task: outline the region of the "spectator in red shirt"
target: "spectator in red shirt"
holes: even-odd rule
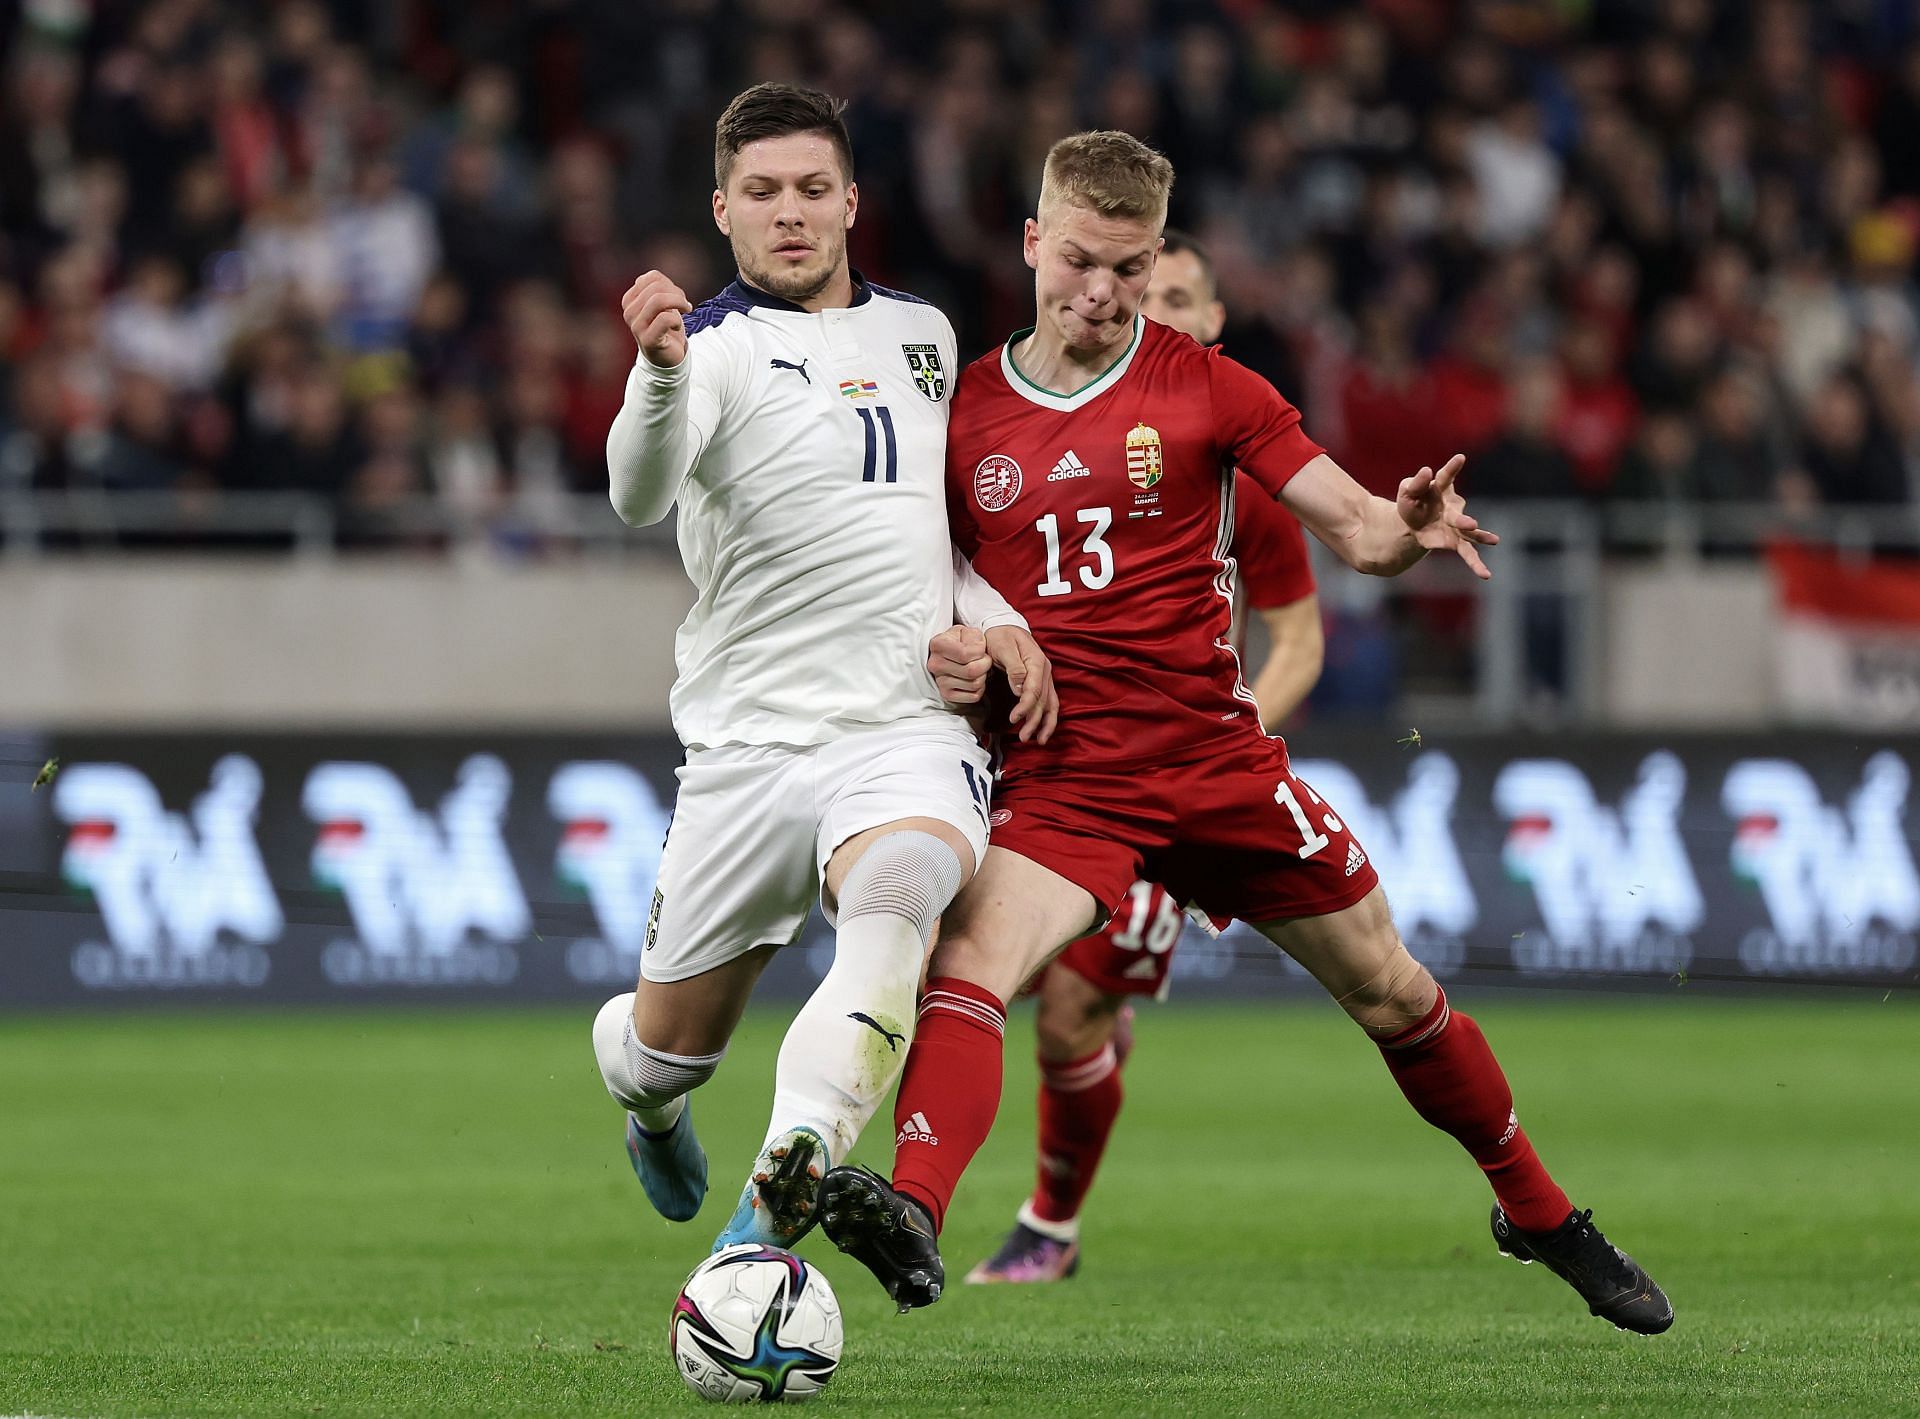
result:
[[[1433,442],[1441,410],[1433,381],[1415,356],[1404,316],[1387,301],[1374,299],[1360,312],[1360,355],[1350,366],[1339,393],[1346,440],[1342,461],[1364,488],[1384,496],[1393,496],[1407,466],[1421,467],[1419,450]]]
[[[1508,396],[1507,345],[1509,335],[1500,312],[1488,293],[1467,299],[1459,318],[1452,348],[1432,363],[1432,390],[1440,422],[1435,437],[1448,448],[1467,454],[1469,462],[1498,438],[1506,419]]]
[[[1610,490],[1620,458],[1632,438],[1638,419],[1638,403],[1629,385],[1612,367],[1608,356],[1609,342],[1604,329],[1592,322],[1581,321],[1571,325],[1562,341],[1563,387],[1553,436],[1571,464],[1577,490],[1588,497],[1604,495]]]

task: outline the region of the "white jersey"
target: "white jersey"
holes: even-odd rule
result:
[[[677,501],[679,546],[698,599],[678,633],[671,708],[677,734],[689,748],[774,744],[809,746],[917,718],[950,718],[925,667],[929,639],[958,620],[979,627],[1026,623],[954,554],[949,537],[944,486],[945,438],[956,341],[950,322],[931,304],[856,279],[852,305],[812,313],[737,281],[687,315],[688,356],[668,369],[638,358],[607,444],[612,501],[633,526],[658,521]]]

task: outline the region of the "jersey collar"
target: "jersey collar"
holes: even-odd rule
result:
[[[798,304],[763,291],[749,284],[744,278],[737,277],[723,292],[723,297],[733,297],[748,307],[806,315],[825,313],[808,311]],[[870,284],[858,270],[849,268],[853,291],[849,307],[858,307],[866,304],[874,298]]]
[[[1014,392],[1033,403],[1055,411],[1068,412],[1080,409],[1109,390],[1123,378],[1141,344],[1144,328],[1144,317],[1136,313],[1132,336],[1126,350],[1109,367],[1073,393],[1064,395],[1045,389],[1026,377],[1017,367],[1011,353],[1013,346],[1032,333],[1033,326],[1016,332],[1001,347],[1001,369],[1008,384]]]

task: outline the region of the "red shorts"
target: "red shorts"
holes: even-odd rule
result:
[[[1118,772],[1075,768],[1023,772],[995,787],[991,845],[1017,853],[1078,884],[1093,896],[1103,917],[1114,912],[1136,879],[1165,883],[1177,903],[1194,903],[1211,916],[1253,922],[1330,914],[1356,904],[1378,884],[1366,854],[1334,810],[1291,772],[1283,742],[1251,731],[1221,752],[1191,763]]]
[[[1173,954],[1187,919],[1181,905],[1163,886],[1137,880],[1128,890],[1127,897],[1104,928],[1070,943],[1052,964],[1084,979],[1109,996],[1140,995],[1163,999],[1169,987]]]

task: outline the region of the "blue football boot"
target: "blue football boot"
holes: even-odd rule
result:
[[[706,1155],[694,1132],[689,1101],[674,1124],[661,1134],[643,1129],[632,1112],[627,1114],[626,1145],[633,1169],[654,1208],[669,1221],[688,1221],[698,1213],[708,1187],[708,1164]]]
[[[732,1218],[716,1240],[713,1251],[742,1243],[790,1250],[816,1224],[819,1183],[831,1163],[823,1138],[811,1128],[797,1126],[774,1136],[759,1154]]]

